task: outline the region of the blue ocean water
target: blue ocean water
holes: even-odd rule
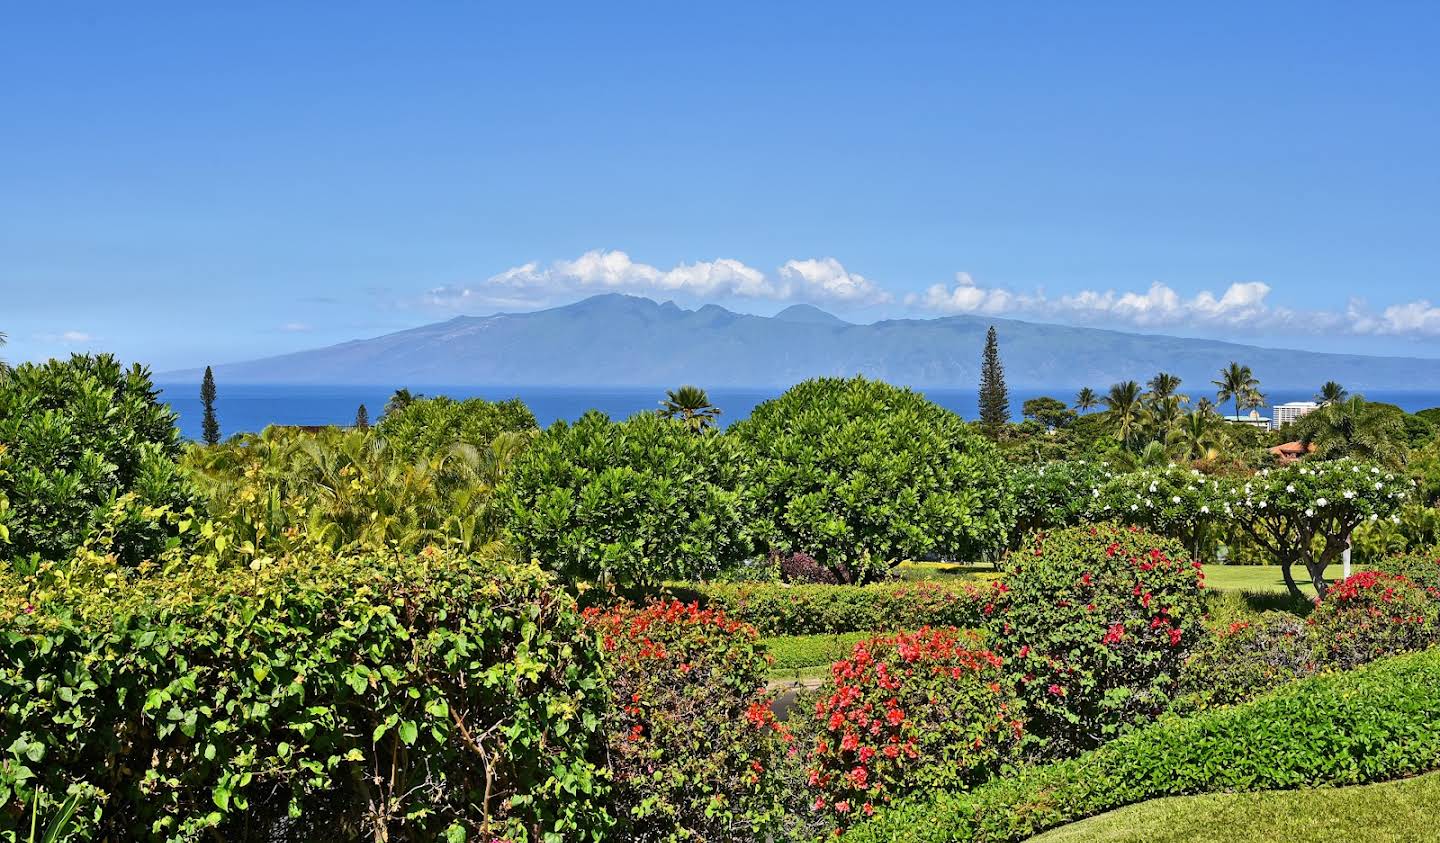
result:
[[[216,409],[223,435],[258,431],[271,424],[302,425],[352,425],[358,407],[364,403],[372,422],[378,418],[394,388],[361,386],[219,385]],[[424,387],[414,390],[427,395],[447,395],[457,399],[477,397],[493,400],[520,397],[530,408],[543,427],[557,420],[573,420],[589,409],[598,409],[617,419],[657,408],[666,388],[550,387],[482,387]],[[183,436],[199,439],[202,415],[198,384],[161,384],[162,398],[177,411]],[[721,422],[728,424],[747,417],[756,405],[777,396],[783,389],[717,389],[707,390],[712,402],[722,410]],[[934,389],[923,390],[930,399],[970,420],[977,416],[977,390]],[[1440,405],[1440,390],[1406,392],[1380,391],[1367,393],[1368,399],[1393,403],[1411,412]],[[1014,416],[1018,421],[1023,401],[1043,394],[1069,401],[1073,400],[1072,390],[1014,390],[1011,394]],[[1266,393],[1272,403],[1311,399],[1314,393],[1302,390],[1275,390]]]

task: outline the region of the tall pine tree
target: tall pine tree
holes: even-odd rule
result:
[[[214,404],[216,397],[216,390],[212,368],[207,365],[200,390],[200,395],[203,407],[202,438],[206,445],[217,445],[220,440],[220,428],[216,414]]]
[[[1001,426],[1009,422],[1011,417],[1008,393],[1004,378],[1003,368],[999,355],[997,333],[992,325],[988,331],[982,361],[981,381],[979,392],[979,410],[981,423],[993,433],[998,431]]]
[[[360,431],[364,431],[368,430],[369,426],[368,412],[366,406],[362,403],[358,407],[355,419],[354,427]]]

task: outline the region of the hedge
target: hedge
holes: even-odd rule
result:
[[[983,841],[987,843],[1023,840],[1045,830],[1123,806],[1162,796],[1360,784],[1414,775],[1440,766],[1440,667],[1440,651],[1432,650],[1382,660],[1359,670],[1300,680],[1252,702],[1183,719],[1168,718],[1068,761],[1026,769],[1013,777],[996,779],[968,793],[938,792],[897,804],[844,837],[848,841]]]
[[[609,705],[599,648],[568,597],[542,570],[432,551],[409,557],[284,558],[246,568],[129,576],[96,559],[40,580],[0,576],[0,839],[28,828],[37,806],[43,826],[70,789],[82,791],[80,835],[102,839],[482,839],[593,838],[607,829],[602,723]]]
[[[771,672],[789,671],[821,666],[828,666],[845,657],[853,650],[854,645],[873,636],[875,632],[852,632],[846,633],[800,635],[794,636],[779,636],[762,639],[761,643],[772,658]]]
[[[670,584],[668,591],[682,601],[723,609],[728,616],[754,626],[762,636],[795,635],[915,629],[925,626],[972,628],[981,626],[994,592],[990,584],[922,582],[908,583],[887,582],[862,586],[755,584]]]

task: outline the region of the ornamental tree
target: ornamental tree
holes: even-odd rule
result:
[[[745,491],[760,548],[806,553],[835,570],[848,569],[856,582],[878,579],[902,559],[941,556],[964,559],[990,558],[1002,548],[1015,511],[1004,464],[994,446],[957,416],[912,391],[857,377],[853,379],[822,378],[801,383],[776,399],[763,403],[731,430],[756,461]]]
[[[1096,510],[1098,518],[1139,526],[1153,532],[1180,541],[1194,558],[1199,558],[1212,529],[1224,517],[1222,487],[1220,483],[1198,471],[1171,464],[1165,467],[1145,469],[1112,477],[1099,492]]]
[[[747,462],[736,441],[716,431],[694,431],[683,422],[644,412],[618,423],[597,411],[589,411],[573,424],[559,422],[541,434],[509,474],[501,491],[511,537],[518,550],[573,579],[612,578],[624,583],[650,584],[665,579],[706,578],[748,559],[751,549],[739,493]]]
[[[1014,476],[1013,487],[1016,500],[1016,518],[1011,537],[1011,546],[1018,546],[1035,531],[1071,526],[1093,519],[1100,504],[1102,490],[1115,476],[1108,462],[1088,460],[1065,460],[1019,467]]]
[[[492,402],[478,398],[459,401],[447,397],[425,398],[411,394],[408,390],[399,390],[387,405],[385,413],[375,426],[376,433],[385,440],[393,453],[401,459],[415,459],[443,454],[458,445],[468,445],[482,452],[502,433],[512,431],[531,432],[538,429],[535,417],[524,403],[517,399]]]
[[[1357,527],[1384,518],[1394,519],[1413,491],[1413,481],[1405,480],[1371,462],[1344,458],[1332,461],[1304,461],[1265,471],[1225,488],[1223,503],[1227,516],[1276,559],[1291,595],[1304,599],[1291,570],[1297,562],[1303,566],[1322,601],[1328,590],[1325,569],[1341,557]]]

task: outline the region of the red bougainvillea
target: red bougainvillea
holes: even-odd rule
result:
[[[1364,571],[1334,584],[1309,618],[1310,632],[1318,661],[1326,665],[1348,669],[1381,657],[1424,648],[1440,639],[1440,605],[1429,592],[1404,576],[1376,571]]]
[[[974,635],[956,630],[924,628],[917,632],[887,635],[857,644],[848,658],[836,662],[814,710],[816,738],[808,750],[808,780],[815,793],[813,808],[831,813],[841,828],[872,813],[877,807],[919,785],[943,787],[964,786],[982,778],[1006,759],[1022,732],[1017,705],[1003,678],[1001,658],[981,647]]]
[[[617,832],[625,839],[752,839],[779,815],[776,762],[791,740],[789,732],[775,720],[765,685],[769,662],[753,627],[727,618],[724,613],[674,601],[585,611],[586,621],[599,635],[608,670],[614,705],[609,731],[608,763],[615,785],[612,812],[621,821]]]

